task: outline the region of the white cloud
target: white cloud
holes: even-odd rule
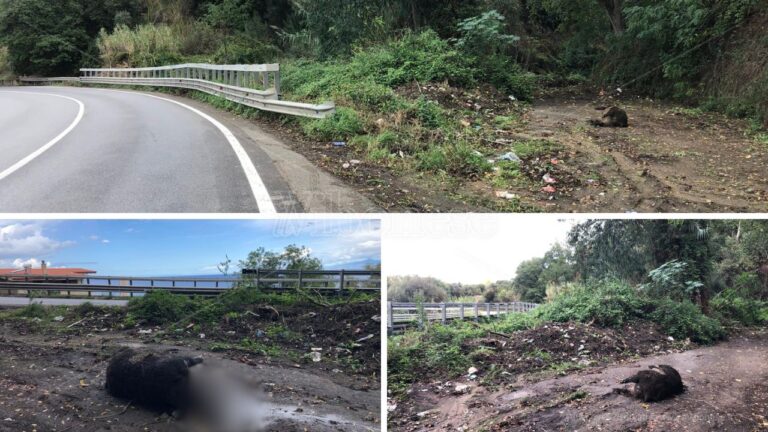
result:
[[[89,239],[93,241],[95,241],[99,240],[100,237],[97,235],[92,235],[88,237],[90,238]]]
[[[68,241],[59,241],[51,238],[45,235],[43,225],[36,223],[26,223],[20,222],[0,226],[0,259],[15,259],[21,257],[37,257],[45,255],[74,244],[74,242]]]
[[[39,268],[41,265],[41,261],[40,261],[35,258],[31,258],[24,260],[18,258],[13,261],[13,267],[21,269],[28,265],[29,266],[33,268]]]
[[[391,275],[412,275],[431,276],[450,282],[479,283],[513,278],[517,267],[522,261],[542,255],[556,242],[564,243],[568,232],[575,222],[571,220],[564,221],[548,215],[518,215],[513,218],[507,215],[423,215],[415,217],[411,215],[393,215],[385,223],[383,262],[387,273]]]
[[[337,236],[323,248],[323,253],[324,263],[328,266],[338,266],[347,263],[364,259],[375,259],[380,260],[381,248],[381,229],[378,223],[366,223],[358,226],[356,230],[348,230]]]
[[[104,239],[100,242],[104,244],[109,244],[110,242],[110,240],[106,239]]]

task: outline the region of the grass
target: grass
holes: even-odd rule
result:
[[[694,342],[704,344],[712,343],[723,338],[727,334],[717,318],[704,315],[698,307],[687,301],[679,302],[664,298],[645,297],[636,288],[622,282],[609,280],[577,285],[557,296],[551,301],[530,312],[511,314],[489,321],[481,320],[478,326],[466,321],[454,321],[445,325],[433,324],[422,330],[408,330],[404,334],[390,338],[388,355],[390,384],[396,394],[400,394],[408,388],[409,384],[425,376],[441,379],[452,379],[465,373],[466,369],[476,363],[493,360],[494,351],[483,346],[466,349],[468,341],[484,337],[491,331],[511,335],[519,331],[532,329],[554,322],[580,322],[608,328],[622,328],[626,323],[647,320],[659,325],[664,333],[680,340],[689,339]],[[570,361],[554,363],[552,355],[543,349],[532,347],[519,353],[519,358],[538,359],[542,369],[560,374],[585,366]],[[713,307],[732,317],[744,316],[746,309],[750,320],[757,320],[768,311],[768,306],[753,303],[748,310],[741,306],[743,302],[721,300],[713,301]]]

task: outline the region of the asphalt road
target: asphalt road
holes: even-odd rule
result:
[[[36,298],[32,299],[24,297],[0,297],[0,306],[13,307],[21,307],[36,303],[48,306],[76,306],[86,303],[90,303],[97,306],[127,306],[128,302],[127,300],[109,300],[87,299],[73,299],[51,298]]]
[[[109,89],[63,87],[0,87],[0,213],[265,213],[302,211],[289,186],[270,158],[247,134],[223,120],[216,119],[178,98]]]

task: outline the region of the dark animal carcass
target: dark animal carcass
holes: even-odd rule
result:
[[[171,412],[188,409],[192,401],[189,382],[189,368],[203,362],[201,358],[174,356],[130,349],[123,349],[113,357],[108,366],[106,376],[106,389],[112,395],[155,410],[167,412]]]
[[[672,367],[668,365],[661,365],[657,366],[652,366],[647,370],[643,370],[632,376],[621,381],[622,384],[631,383],[635,384],[633,391],[621,389],[618,392],[629,396],[636,397],[646,402],[654,402],[663,400],[683,393],[685,389],[680,374]]]
[[[600,120],[590,119],[589,121],[592,125],[600,127],[615,127],[624,128],[628,127],[628,117],[625,111],[615,106],[606,108]]]

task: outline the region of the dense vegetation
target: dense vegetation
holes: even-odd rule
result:
[[[635,323],[650,322],[673,339],[705,344],[720,340],[734,327],[768,325],[768,223],[764,221],[710,221],[613,220],[585,222],[575,226],[569,234],[568,246],[557,245],[543,257],[521,263],[515,280],[486,286],[483,296],[545,302],[530,313],[509,315],[480,326],[464,322],[437,324],[411,331],[390,341],[390,375],[396,384],[410,382],[412,373],[420,374],[428,370],[459,373],[473,363],[472,354],[465,349],[465,341],[483,337],[490,330],[509,334],[518,331],[536,328],[552,322],[576,322],[618,330]],[[395,279],[396,296],[407,292],[414,299],[447,298],[448,292],[440,293],[447,285],[435,280],[410,277]],[[499,286],[509,287],[507,291],[497,292]]]
[[[530,183],[516,162],[488,161],[500,157],[494,145],[503,131],[511,131],[521,120],[522,103],[543,89],[579,85],[595,94],[602,88],[609,94],[660,97],[754,120],[753,135],[768,123],[768,70],[765,66],[768,44],[759,34],[766,21],[766,0],[711,1],[707,0],[450,0],[128,0],[90,1],[0,0],[0,78],[9,73],[32,75],[72,75],[81,66],[154,66],[190,61],[225,63],[281,62],[285,98],[309,101],[333,100],[341,107],[334,118],[315,121],[291,119],[309,140],[344,142],[370,165],[433,178],[435,184],[481,179],[499,190]],[[520,141],[510,147],[523,160],[556,153],[557,145],[546,141]],[[466,201],[484,199],[483,204],[502,211],[527,210],[518,200],[487,200],[461,190],[455,198]],[[205,96],[207,100],[250,116],[262,114]]]

